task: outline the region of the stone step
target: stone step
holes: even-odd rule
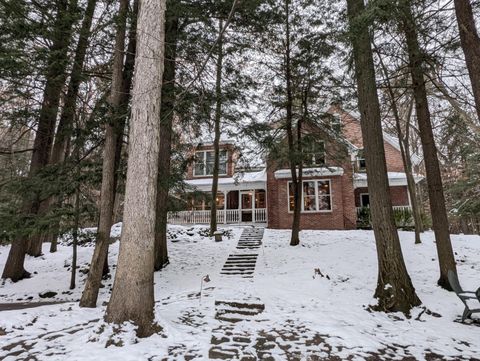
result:
[[[220,273],[221,276],[236,277],[238,277],[246,279],[253,279],[253,274],[242,274],[224,273]]]
[[[229,257],[258,257],[258,253],[254,253],[250,252],[251,253],[234,253],[229,255]]]
[[[230,322],[232,323],[236,323],[244,321],[248,321],[257,320],[254,318],[258,315],[257,314],[253,315],[242,315],[235,313],[226,313],[222,314],[216,314],[215,319],[222,321]]]
[[[255,264],[225,264],[222,269],[223,270],[240,269],[255,269]]]
[[[213,346],[209,351],[209,359],[215,359],[230,360],[238,358],[238,353],[239,355],[238,349],[232,347],[227,348],[224,346],[225,347]]]
[[[258,257],[258,253],[253,254],[241,253],[234,253],[230,255],[229,254],[228,259],[247,259],[252,258],[256,259]]]
[[[253,275],[255,270],[253,269],[248,269],[242,268],[244,269],[236,268],[234,269],[222,269],[221,274],[232,274],[249,275]]]
[[[227,264],[250,264],[255,265],[256,263],[256,259],[250,259],[246,260],[238,259],[226,259],[228,260],[224,263]]]
[[[217,309],[217,315],[228,314],[248,315],[252,316],[257,315],[263,311],[258,309],[238,308],[219,308],[221,309]]]
[[[255,271],[255,269],[253,268],[225,268],[227,269],[222,269],[221,274],[240,274],[244,275],[245,274],[252,275]]]
[[[259,303],[248,301],[226,300],[216,300],[215,302],[215,306],[226,306],[235,309],[256,309],[260,311],[258,312],[263,312],[265,309],[265,305],[261,303]],[[258,299],[259,298],[255,298],[251,301],[257,301]]]
[[[226,261],[224,265],[225,266],[251,266],[255,267],[256,263],[256,260],[247,262],[237,261],[233,260],[235,261]]]
[[[230,264],[231,265],[227,265],[223,266],[222,271],[229,271],[238,269],[240,270],[247,269],[251,269],[252,271],[255,269],[255,265],[251,265],[247,264],[240,265]]]

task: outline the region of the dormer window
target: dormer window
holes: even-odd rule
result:
[[[325,165],[325,145],[324,141],[314,139],[313,137],[305,138],[303,149],[304,157],[305,155],[304,166],[321,166]]]
[[[209,176],[213,175],[214,163],[214,150],[209,150],[207,151],[196,151],[195,154],[194,172],[194,176]],[[219,175],[227,175],[227,161],[228,159],[226,150],[220,150],[219,157]]]
[[[364,150],[362,149],[360,149],[357,154],[357,165],[358,171],[366,171],[366,163],[364,155]]]
[[[340,117],[338,115],[334,115],[331,120],[330,125],[331,129],[336,133],[339,134],[341,131],[342,125]]]

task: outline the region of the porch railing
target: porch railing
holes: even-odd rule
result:
[[[267,210],[263,207],[262,209],[248,210],[243,209],[217,210],[217,224],[236,224],[244,222],[247,223],[267,223]],[[168,212],[168,223],[173,224],[209,224],[211,215],[210,210],[194,210],[190,211]],[[250,213],[250,217],[248,217],[248,221],[242,219],[242,214]]]
[[[392,207],[394,211],[409,211],[411,210],[411,206],[394,206]],[[364,211],[365,207],[356,207],[357,215],[360,215],[362,211],[363,209]]]

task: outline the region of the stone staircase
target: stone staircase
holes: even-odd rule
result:
[[[215,318],[220,321],[220,325],[212,331],[211,343],[211,347],[209,351],[209,359],[233,360],[231,359],[246,361],[257,360],[257,353],[254,348],[256,341],[251,335],[240,327],[235,327],[242,322],[262,322],[261,315],[265,307],[258,299],[250,299],[247,301],[215,301],[216,313]]]
[[[219,322],[219,326],[212,331],[211,346],[209,353],[209,359],[253,361],[258,359],[259,354],[256,345],[258,340],[242,329],[243,322],[263,322],[262,315],[265,308],[264,304],[257,298],[244,293],[235,300],[220,299],[215,302],[215,319]],[[251,286],[260,247],[262,246],[264,228],[247,228],[243,232],[233,253],[229,255],[220,273],[238,284],[238,289],[244,291]]]
[[[236,251],[229,255],[220,273],[221,275],[248,278],[253,278],[253,274],[254,272],[259,250],[262,244],[263,228],[248,228],[243,231],[236,247]]]

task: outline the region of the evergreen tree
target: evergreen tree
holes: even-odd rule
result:
[[[375,192],[370,193],[370,204],[372,216],[372,223],[376,241],[378,261],[378,277],[375,297],[378,301],[377,310],[388,312],[395,312],[400,311],[408,314],[412,308],[421,304],[413,286],[405,265],[397,232],[394,221],[392,204],[389,192],[380,109],[375,78],[375,71],[371,46],[372,40],[369,28],[371,24],[367,14],[363,0],[347,0],[347,4],[349,24],[349,34],[352,45],[358,96],[358,104],[361,116],[361,124],[369,189],[375,189]]]

